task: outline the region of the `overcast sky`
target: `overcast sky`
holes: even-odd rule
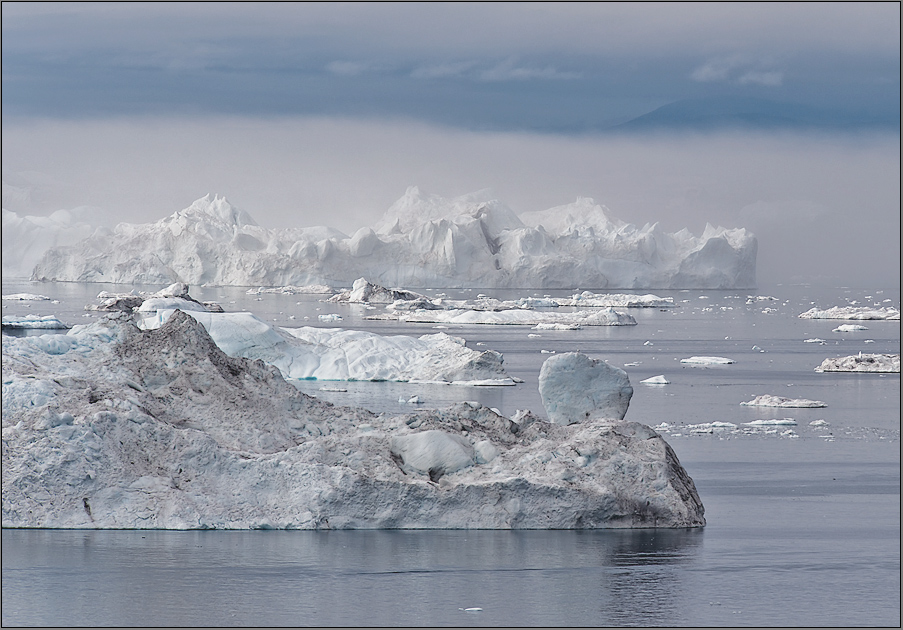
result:
[[[374,222],[410,184],[447,197],[488,187],[517,212],[543,209],[589,195],[624,220],[700,232],[707,221],[727,227],[747,227],[758,234],[760,284],[819,278],[863,286],[899,282],[900,244],[900,6],[896,3],[587,3],[513,4],[13,3],[2,5],[3,207],[30,215],[87,205],[99,207],[122,221],[155,221],[211,191],[223,194],[266,226],[329,224],[348,232]],[[702,130],[687,123],[700,113],[726,123]],[[636,128],[628,120],[655,115],[658,127]]]

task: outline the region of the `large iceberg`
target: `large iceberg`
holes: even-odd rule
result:
[[[120,224],[111,231],[99,231],[70,247],[53,247],[35,265],[32,277],[39,280],[165,284],[180,281],[193,284],[263,286],[326,284],[347,286],[362,275],[383,286],[439,287],[638,288],[754,288],[757,239],[744,229],[706,228],[699,238],[684,230],[668,234],[656,224],[640,228],[609,218],[604,208],[584,198],[570,205],[520,216],[483,192],[447,200],[412,187],[386,213],[375,229],[365,226],[350,236],[326,227],[267,229],[256,224],[248,214],[233,207],[222,197],[207,194],[189,207],[153,224]]]
[[[72,211],[60,210],[46,217],[36,216],[23,216],[3,208],[2,213],[2,274],[4,278],[30,278],[35,267],[46,251],[59,246],[71,246],[88,237],[95,231],[95,227],[85,220],[87,213],[78,208]]]
[[[522,413],[517,423],[475,403],[460,403],[448,409],[393,415],[333,406],[302,394],[284,380],[278,370],[264,362],[226,356],[193,317],[178,311],[159,329],[140,331],[126,313],[113,313],[93,324],[77,327],[52,348],[47,337],[3,338],[2,527],[220,529],[479,528],[508,529],[661,527],[703,527],[704,510],[693,483],[668,444],[652,428],[636,423],[587,422],[561,427]]]

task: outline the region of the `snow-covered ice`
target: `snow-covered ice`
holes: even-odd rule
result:
[[[230,356],[261,360],[278,368],[286,378],[344,381],[419,381],[468,385],[513,385],[514,381],[503,371],[503,356],[490,350],[479,352],[466,347],[463,339],[440,333],[425,335],[418,338],[400,335],[384,336],[364,331],[314,327],[282,328],[274,327],[250,313],[215,313],[189,312],[191,316],[202,324],[219,348]],[[175,312],[164,310],[142,320],[140,326],[145,329],[160,328]]]
[[[877,308],[869,307],[843,306],[836,306],[823,310],[814,307],[798,316],[801,318],[808,319],[835,319],[858,320],[900,320],[900,310],[892,307],[881,307]]]
[[[770,395],[757,395],[753,400],[746,402],[741,402],[740,405],[747,406],[781,407],[790,408],[820,408],[827,407],[827,404],[821,401],[805,399],[794,399],[786,397]]]
[[[55,528],[284,529],[421,528],[548,529],[704,526],[704,509],[693,484],[668,444],[650,427],[632,422],[612,423],[592,420],[568,426],[555,425],[523,412],[516,423],[477,403],[459,403],[449,408],[393,415],[331,405],[299,393],[272,365],[225,355],[194,317],[211,314],[176,312],[158,329],[140,331],[125,313],[113,313],[96,322],[54,337],[68,338],[69,350],[54,354],[46,352],[41,337],[3,338],[2,526]]]
[[[479,311],[459,309],[449,310],[425,310],[390,312],[365,316],[369,320],[396,320],[402,322],[437,323],[472,325],[480,324],[489,325],[522,325],[537,326],[541,324],[557,324],[567,326],[613,326],[636,325],[636,321],[631,315],[617,311],[612,308],[603,308],[595,310],[565,313],[525,310]]]
[[[868,328],[862,325],[856,324],[843,324],[833,329],[832,332],[854,332],[868,330]]]
[[[686,364],[709,365],[733,364],[735,361],[731,359],[722,357],[712,356],[695,356],[687,358],[681,359],[680,363]]]
[[[639,381],[644,384],[655,385],[661,385],[670,384],[670,381],[663,375],[658,375]]]
[[[764,419],[743,423],[743,424],[756,427],[763,426],[794,426],[798,424],[793,418],[783,418],[781,419]]]
[[[815,368],[815,372],[878,372],[885,373],[900,372],[900,354],[866,354],[860,353],[856,355],[824,359],[823,363]]]
[[[657,223],[639,228],[610,217],[606,209],[585,197],[565,206],[519,216],[501,202],[481,192],[450,199],[429,195],[412,186],[387,212],[375,228],[361,227],[352,237],[327,227],[269,229],[258,225],[246,212],[236,209],[224,198],[210,194],[162,220],[148,224],[119,224],[112,230],[78,233],[84,240],[61,243],[70,246],[33,248],[31,278],[64,281],[169,283],[178,280],[193,284],[279,287],[317,284],[346,285],[363,276],[383,286],[428,287],[584,287],[635,289],[664,288],[754,288],[757,240],[748,230],[707,226],[700,237],[685,229],[668,234]],[[4,212],[4,265],[21,254],[17,241],[6,238],[7,216]]]
[[[539,377],[539,390],[542,401],[551,422],[564,425],[584,422],[596,419],[623,420],[633,393],[627,373],[601,360],[591,358],[579,352],[569,352],[552,356],[543,363]]]
[[[17,301],[51,301],[50,297],[38,294],[26,293],[16,293],[14,294],[10,294],[2,295],[2,300]]]
[[[296,286],[292,285],[273,287],[261,287],[247,290],[247,295],[273,294],[284,295],[307,294],[330,294],[335,293],[334,289],[329,286],[321,284],[313,284],[315,285]]]

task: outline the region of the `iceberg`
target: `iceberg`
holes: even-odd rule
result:
[[[13,278],[30,278],[36,265],[46,252],[56,247],[72,246],[95,233],[95,227],[83,220],[87,212],[80,208],[71,211],[59,210],[46,217],[36,216],[21,216],[16,213],[2,208],[2,275],[4,279]]]
[[[683,230],[671,235],[655,224],[640,228],[609,218],[604,208],[585,198],[570,205],[519,216],[501,202],[482,192],[447,200],[412,187],[387,212],[375,227],[361,227],[352,237],[327,227],[269,229],[258,225],[246,212],[234,208],[224,197],[209,194],[163,220],[147,224],[120,224],[111,230],[100,230],[68,246],[49,247],[33,268],[31,277],[37,280],[166,284],[177,281],[195,284],[265,287],[303,286],[315,284],[346,286],[362,276],[382,286],[431,287],[532,287],[565,288],[585,286],[607,289],[686,288],[743,288],[755,286],[756,237],[744,229],[706,228],[700,237]],[[570,216],[579,223],[562,223],[562,216]]]
[[[665,385],[670,383],[664,375],[658,375],[639,381],[644,384],[655,385]]]
[[[773,407],[796,408],[822,408],[827,407],[827,404],[821,401],[802,399],[793,399],[785,397],[770,395],[761,395],[748,402],[741,402],[740,405],[745,406],[760,406]]]
[[[621,421],[626,414],[633,391],[626,372],[601,360],[593,359],[579,352],[568,352],[551,357],[543,363],[539,377],[539,390],[543,405],[552,423],[564,425],[579,423],[597,419]]]
[[[887,373],[900,372],[900,354],[863,354],[861,352],[857,355],[825,359],[822,364],[815,368],[815,372],[876,372]]]
[[[272,365],[224,354],[194,317],[179,310],[159,328],[141,332],[125,313],[112,313],[97,322],[70,330],[70,349],[60,353],[46,353],[39,337],[3,338],[2,491],[2,526],[33,528],[210,529],[338,529],[391,528],[570,529],[705,526],[704,509],[694,485],[669,445],[652,428],[633,422],[614,424],[592,421],[562,427],[523,413],[516,423],[475,402],[396,415],[331,405],[300,393]]]
[[[900,320],[900,310],[892,307],[880,307],[876,308],[868,307],[844,306],[836,306],[825,310],[821,310],[817,308],[813,308],[799,315],[799,318],[810,319],[835,319],[858,320]]]
[[[261,360],[278,368],[285,378],[336,381],[421,381],[462,385],[495,385],[506,386],[516,384],[504,371],[502,354],[489,350],[479,352],[466,347],[463,339],[442,333],[424,335],[418,338],[400,335],[384,336],[363,331],[313,327],[277,328],[249,313],[215,313],[185,311],[201,324],[220,349],[230,356]],[[141,329],[158,329],[177,311],[161,310],[139,322]]]
[[[852,332],[868,330],[868,328],[862,325],[854,324],[843,324],[833,329],[832,332]]]

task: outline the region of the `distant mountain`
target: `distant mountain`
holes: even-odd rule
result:
[[[679,100],[610,128],[615,131],[691,130],[700,131],[735,128],[749,130],[810,129],[853,130],[873,128],[900,129],[900,110],[878,113],[815,107],[809,105],[740,97],[710,97]]]

